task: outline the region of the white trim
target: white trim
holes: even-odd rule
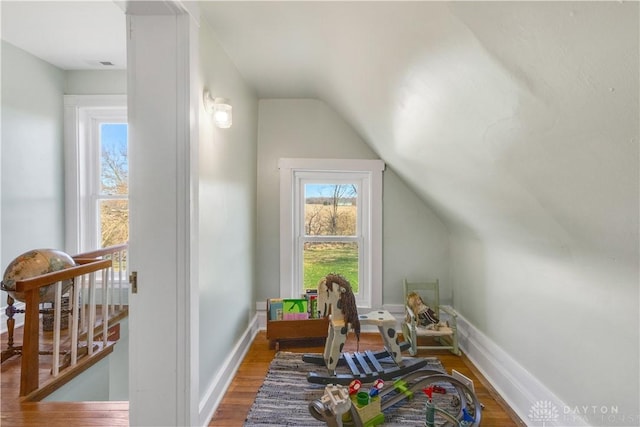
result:
[[[199,303],[193,304],[198,299],[198,278],[196,265],[197,253],[191,253],[197,246],[197,221],[191,201],[195,184],[197,190],[198,171],[193,162],[193,147],[198,147],[199,124],[196,113],[192,121],[192,111],[196,111],[200,97],[194,95],[197,82],[198,57],[193,53],[197,51],[197,25],[187,13],[179,13],[176,17],[177,26],[176,95],[177,100],[176,119],[177,148],[176,153],[176,223],[177,227],[176,264],[176,275],[177,283],[183,283],[187,285],[176,287],[176,327],[179,332],[176,337],[177,361],[177,389],[187,391],[178,394],[177,407],[178,422],[188,425],[199,416],[196,400],[199,386],[199,332],[198,323]],[[179,349],[190,349],[185,352]]]
[[[199,133],[200,125],[198,112],[201,99],[201,88],[199,78],[199,34],[200,30],[199,7],[194,1],[184,7],[189,16],[189,51],[188,55],[189,65],[189,73],[188,77],[190,84],[189,91],[190,95],[188,104],[190,133],[189,155],[190,171],[188,186],[190,191],[185,202],[191,206],[189,214],[190,218],[189,256],[188,265],[190,276],[190,283],[186,303],[189,308],[189,317],[184,334],[189,334],[190,356],[190,374],[191,379],[189,392],[184,397],[190,404],[190,412],[192,421],[200,418],[198,404],[200,381],[200,354],[199,311],[200,307],[199,288],[200,279],[199,272],[199,200],[197,196],[199,192]]]
[[[572,414],[568,416],[563,413],[566,404],[495,343],[458,313],[457,319],[459,346],[473,364],[491,384],[507,403],[527,425],[541,425],[541,423],[533,423],[529,416],[530,412],[534,405],[541,402],[547,403],[556,407],[558,411],[558,419],[554,421],[545,421],[544,425],[550,427],[589,426],[584,420]]]
[[[363,159],[337,159],[293,158],[280,158],[278,162],[279,169],[317,170],[328,171],[334,171],[338,172],[343,171],[385,171],[385,161],[375,159],[371,160]]]
[[[259,330],[258,323],[258,315],[256,314],[243,334],[238,342],[231,351],[214,378],[204,395],[199,404],[199,426],[206,426],[210,421],[228,389],[240,365],[248,351]]]
[[[123,94],[121,95],[116,94],[114,95],[64,95],[64,107],[90,108],[121,108],[127,106],[127,95]]]
[[[114,119],[126,121],[127,113],[127,95],[64,95],[64,147],[65,169],[65,250],[69,253],[77,253],[94,249],[100,245],[96,240],[97,236],[86,234],[91,230],[95,230],[96,225],[88,222],[97,220],[95,209],[87,199],[91,193],[91,186],[95,184],[89,175],[94,173],[93,168],[87,169],[98,154],[95,149],[88,144],[92,127],[89,122],[104,119]]]
[[[257,322],[258,322],[258,329],[263,330],[267,329],[266,328],[267,315],[266,310],[267,305],[265,301],[257,301],[255,305]]]
[[[128,94],[130,135],[138,144],[132,144],[130,186],[131,208],[130,270],[139,272],[139,292],[131,297],[129,358],[131,366],[137,366],[129,372],[130,424],[194,425],[199,421],[198,400],[198,347],[197,300],[197,277],[192,250],[198,243],[191,239],[197,230],[191,222],[193,181],[197,169],[191,170],[192,145],[197,145],[197,122],[191,121],[196,102],[193,78],[196,74],[198,58],[193,56],[197,47],[194,28],[188,15],[171,13],[167,15],[131,15],[133,10],[127,9]],[[167,348],[165,368],[167,375],[157,375],[153,365],[141,363],[160,346],[153,337],[163,333],[163,346]],[[153,220],[165,227],[164,232],[154,235],[154,230],[145,223],[150,211],[163,203],[174,208],[166,209]],[[165,183],[171,190],[150,194],[149,186],[153,181]],[[165,310],[163,325],[152,325],[144,320],[156,315],[158,310]],[[160,246],[172,249],[163,252],[161,266],[153,250]],[[157,155],[167,166],[158,169],[151,161]],[[168,291],[157,295],[144,284]],[[166,301],[172,302],[167,309]],[[145,340],[155,343],[150,346]]]

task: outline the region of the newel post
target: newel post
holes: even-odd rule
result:
[[[25,317],[21,367],[20,396],[25,396],[38,388],[39,384],[39,292],[39,288],[29,290],[25,292]]]

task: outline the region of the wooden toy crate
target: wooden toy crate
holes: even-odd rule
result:
[[[270,304],[270,300],[267,300],[267,338],[272,348],[275,344],[276,351],[279,350],[280,341],[299,340],[326,339],[328,330],[328,318],[316,318],[297,320],[270,320],[270,315],[271,309]]]

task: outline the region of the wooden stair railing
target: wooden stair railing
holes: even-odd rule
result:
[[[112,352],[112,347],[108,342],[108,328],[128,315],[128,309],[123,300],[123,289],[126,282],[126,261],[127,243],[73,256],[77,266],[27,279],[16,281],[15,288],[17,292],[23,292],[25,296],[25,315],[23,335],[20,388],[19,395],[45,397],[36,390],[46,387],[49,393],[73,378],[69,371],[77,370],[76,375],[94,363],[79,363],[80,359],[94,357],[97,361],[100,354]],[[40,308],[39,291],[41,287],[55,285],[56,296],[53,307],[53,342],[51,370],[52,378],[40,384],[39,372],[40,336],[39,332],[40,318]],[[68,348],[65,355],[66,362],[61,365],[60,356],[63,350],[61,346],[62,292],[62,283],[70,280],[72,284],[68,292],[68,307],[64,314],[69,314],[68,331]],[[102,292],[99,312],[98,314],[96,300],[98,285]],[[115,290],[118,295],[118,301],[114,299]],[[87,301],[80,302],[81,294]],[[61,380],[59,385],[55,386],[56,379]],[[87,345],[80,347],[83,340]],[[100,343],[94,340],[99,337]]]
[[[127,261],[128,243],[110,246],[105,248],[79,254],[74,256],[73,259],[91,259],[95,258],[108,259],[112,260],[112,267],[109,271],[108,281],[111,287],[103,287],[103,299],[110,295],[109,302],[109,310],[110,318],[116,312],[121,312],[124,310],[123,293],[123,286],[128,283],[126,271]],[[115,290],[118,294],[118,301],[113,297]],[[107,292],[106,296],[104,292]]]

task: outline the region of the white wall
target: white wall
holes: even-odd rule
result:
[[[278,159],[284,157],[315,158],[350,158],[373,159],[379,158],[359,135],[334,111],[322,101],[310,99],[260,99],[258,140],[257,265],[258,280],[257,302],[279,295],[279,180]],[[387,168],[384,174],[383,250],[384,254],[383,277],[383,303],[388,304],[401,304],[403,299],[401,286],[403,277],[426,278],[440,278],[443,284],[443,297],[449,295],[448,236],[446,228],[438,218],[391,169]]]
[[[126,93],[126,84],[121,84],[121,73],[74,71],[61,70],[8,43],[2,41],[2,189],[0,193],[2,214],[2,231],[0,235],[3,250],[0,264],[3,269],[19,254],[30,249],[45,247],[64,249],[64,193],[63,124],[63,95],[70,90],[76,93]],[[128,393],[127,375],[128,369],[128,326],[126,321],[121,324],[121,338],[113,354],[48,397],[51,401],[97,400],[126,400]],[[2,330],[6,330],[5,318],[3,309],[1,324]],[[0,302],[4,305],[6,297],[3,291]],[[117,370],[109,368],[115,365],[119,366]]]
[[[579,416],[594,426],[630,426],[640,422],[639,404],[638,301],[638,271],[631,266],[575,249],[562,255],[552,256],[494,243],[457,233],[452,236],[451,251],[455,266],[452,270],[456,298],[455,306],[470,321],[547,388],[546,392],[530,397],[529,406],[538,401],[554,401],[560,414],[557,426],[581,425],[572,414],[564,413],[577,407]],[[611,419],[601,411],[611,412],[614,407],[617,412]],[[525,405],[520,416],[527,417],[529,408]],[[527,396],[527,381],[519,385]],[[505,395],[507,399],[521,397]]]
[[[106,94],[126,94],[127,90],[127,75],[126,70],[67,70],[66,77],[65,94],[81,95],[85,94],[89,95]]]
[[[120,321],[120,337],[115,346],[114,351],[108,358],[109,366],[108,365],[109,379],[109,392],[108,396],[110,401],[126,401],[129,397],[129,385],[128,381],[129,377],[129,323],[128,318]]]
[[[474,118],[488,117],[475,133],[461,138],[449,133],[455,127],[455,116],[435,115],[433,125],[422,132],[423,147],[431,155],[422,162],[435,177],[451,171],[441,182],[421,186],[424,195],[451,213],[453,276],[457,310],[546,387],[547,391],[531,399],[548,401],[553,393],[570,408],[598,406],[598,411],[578,411],[590,425],[640,425],[639,248],[640,145],[638,4],[625,2],[535,3],[508,2],[487,4],[457,3],[452,8],[484,49],[476,62],[475,75],[506,76],[498,81],[513,88],[501,92],[507,96],[490,108],[491,102],[499,100],[499,85],[492,86],[491,93],[455,96],[453,90],[447,99],[476,110],[468,115]],[[617,408],[616,417],[602,417],[601,408]],[[573,419],[565,419],[563,406],[558,425],[573,425]],[[525,418],[530,407],[520,408]]]
[[[128,357],[129,349],[128,320],[126,319],[120,323],[120,338],[115,345],[112,353],[89,369],[85,371],[63,386],[46,397],[43,401],[59,401],[63,402],[84,401],[128,401]]]
[[[198,199],[199,211],[199,315],[200,344],[199,353],[200,399],[209,399],[205,394],[211,388],[231,351],[247,328],[254,313],[255,261],[257,99],[251,88],[247,86],[219,44],[206,22],[202,22],[200,30],[200,69],[201,91],[208,87],[213,96],[230,98],[233,108],[233,126],[228,129],[219,129],[213,123],[212,116],[205,112],[200,102],[199,191]]]
[[[412,4],[416,12],[399,21],[412,37],[378,35],[386,45],[403,47],[381,51],[399,75],[390,73],[379,80],[365,68],[375,64],[381,49],[365,50],[326,86],[334,89],[331,101],[384,159],[446,223],[452,237],[450,263],[456,309],[487,339],[489,348],[500,348],[516,362],[521,373],[532,374],[546,390],[530,396],[525,382],[520,391],[530,400],[516,408],[526,421],[535,401],[560,401],[569,406],[617,407],[620,416],[610,421],[598,419],[599,414],[581,414],[593,425],[640,425],[639,316],[639,101],[639,26],[637,2],[452,2],[445,4]],[[395,95],[393,127],[384,125],[391,115],[383,106],[389,94]],[[421,18],[428,19],[440,18],[436,26],[411,26]],[[337,47],[337,57],[358,48],[348,42]],[[558,425],[574,422],[563,418]]]
[[[30,249],[41,248],[64,249],[64,222],[63,113],[64,71],[57,68],[2,40],[1,52],[2,82],[1,98],[0,199],[0,274],[3,275],[8,264],[19,255]],[[0,331],[6,331],[6,316],[2,308]],[[7,299],[6,292],[0,292],[0,306],[4,307]],[[17,324],[23,323],[23,315],[19,314],[15,316]],[[23,304],[18,302],[18,309]]]
[[[43,401],[58,402],[89,401],[105,401],[109,400],[109,359],[105,358],[100,361],[79,375],[71,382],[65,385],[45,398]]]
[[[63,196],[64,182],[63,155],[63,100],[65,72],[3,41],[2,46],[2,162],[1,169],[2,177],[1,200],[2,220],[0,237],[2,249],[0,263],[3,269],[19,254],[34,248],[64,248],[64,200]]]

